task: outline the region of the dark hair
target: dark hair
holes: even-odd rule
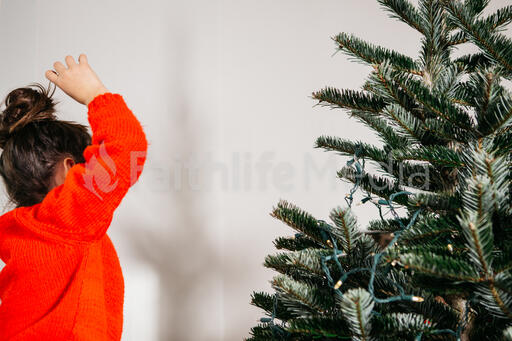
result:
[[[83,152],[91,142],[91,137],[86,126],[75,122],[58,120],[55,115],[55,101],[51,98],[56,89],[49,95],[51,82],[46,90],[40,83],[33,83],[28,86],[12,90],[5,99],[5,108],[0,114],[0,147],[3,151],[0,157],[0,174],[6,187],[9,201],[18,207],[34,205],[42,201],[48,192],[52,182],[57,164],[66,157],[70,157],[77,163],[85,162]],[[33,90],[32,86],[38,88]]]

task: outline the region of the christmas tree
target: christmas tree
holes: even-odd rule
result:
[[[351,34],[341,33],[332,38],[338,49],[357,61],[371,66],[371,71],[361,90],[326,88],[313,92],[312,98],[322,105],[342,109],[374,131],[382,141],[382,147],[337,137],[321,136],[316,141],[316,147],[341,154],[348,162],[336,175],[354,184],[341,206],[331,209],[328,222],[316,218],[303,209],[282,199],[270,214],[294,229],[295,235],[280,237],[273,241],[278,253],[266,256],[264,265],[279,272],[271,281],[274,293],[254,292],[250,303],[264,310],[267,316],[251,329],[251,340],[512,340],[512,191],[511,178],[512,120],[512,95],[504,83],[512,79],[512,40],[506,36],[505,29],[512,20],[512,5],[502,8],[491,14],[483,15],[490,0],[420,0],[416,6],[405,0],[377,0],[392,18],[400,20],[421,33],[421,51],[416,59],[392,50],[366,42]],[[381,216],[362,230],[351,209],[353,204],[375,205]],[[475,44],[478,52],[454,57],[453,52],[464,43]]]

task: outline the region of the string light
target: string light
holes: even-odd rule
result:
[[[405,226],[394,209],[392,202],[395,197],[399,195],[407,195],[411,194],[410,192],[402,191],[391,195],[388,200],[381,199],[379,200],[372,200],[369,194],[365,201],[372,201],[377,203],[377,205],[385,205],[389,206],[390,210],[401,226],[400,230],[395,233],[391,234],[393,239],[381,252],[377,253],[372,252],[373,260],[372,268],[356,268],[346,272],[338,261],[336,257],[335,258],[341,277],[335,285],[329,270],[326,264],[327,259],[326,255],[321,257],[321,265],[329,283],[334,289],[336,294],[341,297],[343,296],[340,287],[350,273],[351,274],[362,271],[370,271],[370,280],[368,290],[373,299],[378,303],[385,303],[400,300],[416,300],[410,295],[406,295],[402,287],[396,283],[392,282],[399,290],[400,295],[381,299],[374,295],[373,285],[377,269],[377,265],[380,259],[390,246],[391,247],[397,240],[403,231],[411,227],[421,211],[421,208],[414,213],[408,225]],[[356,172],[356,182],[346,198],[349,207],[351,207],[353,200],[353,196],[360,184],[364,169],[364,157],[361,165],[358,156],[361,150],[359,146],[355,152],[353,158],[347,162],[347,166],[352,166]],[[337,250],[335,239],[331,236],[332,226],[322,220],[318,220],[321,235],[329,246],[331,246],[327,241],[331,241],[334,254],[336,256]]]
[[[368,291],[375,302],[380,303],[388,303],[401,300],[407,300],[418,303],[425,302],[423,297],[405,294],[403,287],[384,276],[391,284],[397,287],[400,295],[389,297],[382,299],[376,297],[374,293],[374,282],[377,271],[377,266],[381,258],[387,251],[390,247],[398,245],[397,241],[403,232],[410,228],[416,221],[422,210],[421,206],[412,215],[407,225],[403,224],[402,220],[396,212],[392,203],[395,197],[402,195],[411,195],[412,193],[405,191],[400,191],[390,195],[388,199],[376,199],[372,198],[369,192],[357,205],[363,204],[367,202],[373,203],[378,209],[380,218],[384,221],[381,206],[388,206],[391,213],[399,224],[399,229],[391,234],[392,239],[382,251],[377,253],[371,252],[370,254],[373,258],[372,268],[355,268],[348,271],[344,270],[338,258],[344,255],[343,251],[338,250],[335,239],[331,235],[332,226],[322,220],[318,220],[318,226],[323,239],[327,245],[333,249],[333,255],[321,256],[320,260],[322,269],[326,276],[328,283],[334,290],[336,295],[343,298],[343,294],[340,289],[343,284],[350,274],[366,271],[370,272],[370,279],[368,287]],[[359,160],[359,155],[362,147],[358,146],[351,160],[347,161],[347,166],[355,168],[356,173],[354,185],[348,194],[345,195],[345,200],[350,208],[352,205],[353,199],[353,195],[359,187],[364,170],[365,161],[362,157],[362,164]],[[467,317],[469,306],[469,299],[468,299],[463,320],[459,324],[457,332],[449,329],[431,330],[428,334],[438,334],[447,333],[455,336],[458,341],[460,341],[460,335],[467,321]],[[277,330],[281,333],[287,332],[274,324],[274,320],[277,307],[277,292],[274,296],[274,303],[272,316],[269,321],[267,317],[264,322],[271,324],[273,336]],[[334,260],[341,275],[341,276],[335,284],[327,264],[329,260]],[[421,341],[423,332],[419,332],[414,340]],[[427,319],[423,321],[429,328],[432,324],[432,321]],[[450,242],[447,246],[450,252],[453,252],[453,247]],[[400,262],[396,259],[391,262],[392,267]],[[408,265],[404,263],[403,268],[408,269]],[[380,315],[376,310],[371,312]],[[474,228],[470,223],[470,228]],[[298,238],[297,233],[294,237]]]
[[[417,296],[413,296],[411,300],[415,302],[422,302],[425,300],[421,297]]]
[[[381,206],[385,205],[389,207],[389,211],[399,223],[400,228],[396,231],[390,234],[392,238],[391,242],[379,253],[372,252],[373,261],[372,268],[356,268],[345,272],[339,264],[339,269],[342,274],[341,278],[337,281],[334,287],[336,294],[342,297],[343,293],[339,290],[342,284],[350,274],[365,271],[370,271],[370,281],[368,290],[373,299],[378,303],[387,303],[400,300],[408,300],[419,303],[424,302],[424,298],[419,296],[406,295],[403,288],[399,284],[392,282],[399,290],[400,295],[381,299],[377,298],[374,294],[373,287],[376,271],[377,264],[382,256],[388,249],[394,245],[398,245],[397,241],[402,233],[413,225],[423,208],[418,208],[412,215],[408,224],[404,225],[394,208],[392,202],[395,197],[401,195],[410,195],[410,192],[402,191],[391,194],[388,200],[382,199],[378,200],[371,197],[370,193],[367,193],[367,197],[363,198],[358,204],[363,204],[369,201],[373,203],[378,209],[381,219],[384,220],[382,213]],[[354,165],[356,172],[356,180],[354,185],[350,192],[345,196],[348,206],[351,207],[353,200],[353,195],[359,187],[364,169],[364,157],[362,166],[357,156],[360,151],[358,146],[352,159],[347,162],[348,166]],[[458,341],[460,340],[461,326],[457,332],[449,329],[435,330],[429,332],[432,334],[448,333],[456,336]],[[323,269],[330,284],[332,285],[333,281],[329,270],[326,265],[326,258],[322,256],[321,261]],[[417,335],[416,340],[421,340],[422,332]],[[399,262],[393,259],[392,266],[394,266]],[[432,324],[431,320],[427,320],[429,328]],[[403,268],[407,269],[409,267],[406,263]],[[324,222],[323,227],[330,226]],[[334,244],[334,252],[336,252],[336,245]]]
[[[334,289],[336,290],[340,288],[342,284],[342,281],[341,280],[337,280],[339,281],[335,284]]]

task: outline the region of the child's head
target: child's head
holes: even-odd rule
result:
[[[5,107],[0,114],[0,148],[4,149],[0,157],[0,174],[5,184],[10,202],[14,203],[17,207],[38,204],[55,185],[55,177],[60,174],[61,164],[70,158],[76,163],[84,163],[83,151],[91,142],[91,137],[87,130],[87,126],[74,122],[58,120],[55,115],[55,101],[51,98],[55,90],[49,95],[50,86],[46,89],[38,83],[32,83],[28,87],[18,88],[11,91],[5,98]]]

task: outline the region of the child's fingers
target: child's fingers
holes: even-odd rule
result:
[[[45,74],[46,78],[52,82],[56,84],[58,77],[54,70],[47,70]]]
[[[68,68],[70,68],[77,65],[77,64],[72,56],[68,55],[65,58],[65,60],[67,64]]]
[[[56,70],[58,74],[62,74],[66,69],[66,67],[59,61],[58,61],[53,64],[55,69]]]
[[[86,55],[83,52],[81,55],[80,53],[79,59],[78,57],[79,63],[84,64],[88,64],[88,60]]]

